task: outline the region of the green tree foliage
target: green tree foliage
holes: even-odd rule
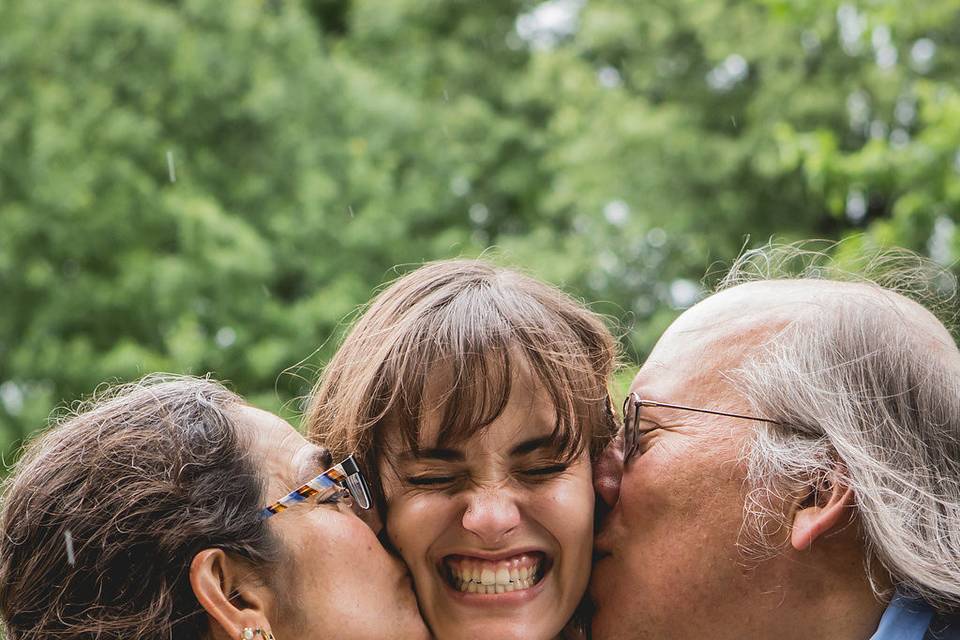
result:
[[[699,278],[714,261],[730,261],[745,243],[863,233],[858,243],[901,244],[951,263],[960,248],[954,229],[960,197],[959,13],[949,1],[864,3],[800,0],[678,0],[674,2],[468,0],[0,1],[0,451],[42,424],[55,404],[90,392],[103,380],[130,379],[149,371],[214,372],[258,404],[290,415],[354,311],[399,270],[432,258],[480,254],[495,245],[499,257],[569,289],[618,321],[630,357],[641,357],[676,312],[699,296]]]

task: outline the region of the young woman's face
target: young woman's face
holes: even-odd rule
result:
[[[550,443],[557,416],[547,391],[530,375],[516,378],[505,411],[489,426],[463,443],[437,448],[440,414],[426,417],[418,455],[402,449],[399,438],[389,439],[385,454],[392,462],[379,467],[388,507],[387,528],[390,538],[410,568],[421,609],[437,639],[480,638],[543,640],[555,637],[569,620],[584,593],[590,574],[594,499],[589,459],[586,452],[567,464]]]
[[[276,597],[289,599],[285,608],[294,612],[286,618],[269,621],[276,638],[302,638],[339,637],[360,640],[370,639],[425,640],[429,635],[418,610],[408,574],[401,561],[385,551],[371,528],[346,506],[308,500],[270,518],[269,522],[278,534],[284,547],[284,563],[276,569],[277,579],[284,587]],[[308,442],[288,424],[274,415],[248,407],[240,410],[247,424],[254,431],[253,453],[266,477],[267,503],[277,499],[324,471],[324,451]]]

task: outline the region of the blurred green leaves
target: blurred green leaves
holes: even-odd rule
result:
[[[41,426],[54,404],[88,393],[104,380],[129,379],[149,371],[213,372],[263,406],[291,416],[356,311],[381,284],[428,259],[486,253],[567,288],[610,317],[630,359],[642,359],[666,324],[702,292],[696,284],[710,266],[734,258],[746,242],[866,233],[862,242],[905,245],[952,265],[960,246],[955,229],[960,201],[959,13],[952,3],[682,0],[678,2],[467,0],[187,0],[0,1],[0,448]]]

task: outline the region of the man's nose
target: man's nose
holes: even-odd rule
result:
[[[594,467],[594,485],[599,498],[609,507],[613,507],[618,500],[623,472],[623,450],[620,442],[616,440],[609,444]]]
[[[499,543],[512,531],[519,526],[521,519],[520,511],[513,496],[507,491],[490,488],[477,491],[470,496],[462,518],[463,527],[477,536],[486,544],[494,545]]]

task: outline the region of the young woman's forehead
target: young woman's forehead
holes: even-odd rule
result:
[[[398,365],[379,381],[378,395],[389,398],[389,406],[382,418],[385,426],[379,436],[393,454],[431,448],[447,448],[464,443],[498,425],[530,422],[536,426],[536,436],[550,435],[554,437],[554,449],[575,456],[589,439],[584,437],[583,429],[592,430],[583,420],[592,413],[598,380],[587,353],[587,346],[574,340],[562,341],[567,356],[557,353],[558,345],[544,351],[519,334],[499,334],[495,344],[477,346],[454,341],[446,344],[416,342],[420,348],[395,361]]]
[[[509,438],[525,438],[550,435],[557,429],[558,412],[552,397],[544,385],[535,378],[513,381],[500,411],[495,414],[491,413],[481,422],[472,422],[465,420],[456,420],[458,411],[473,413],[472,407],[450,406],[457,400],[450,398],[445,404],[430,404],[431,410],[425,413],[419,425],[417,443],[418,447],[431,447],[461,444],[467,441]]]

